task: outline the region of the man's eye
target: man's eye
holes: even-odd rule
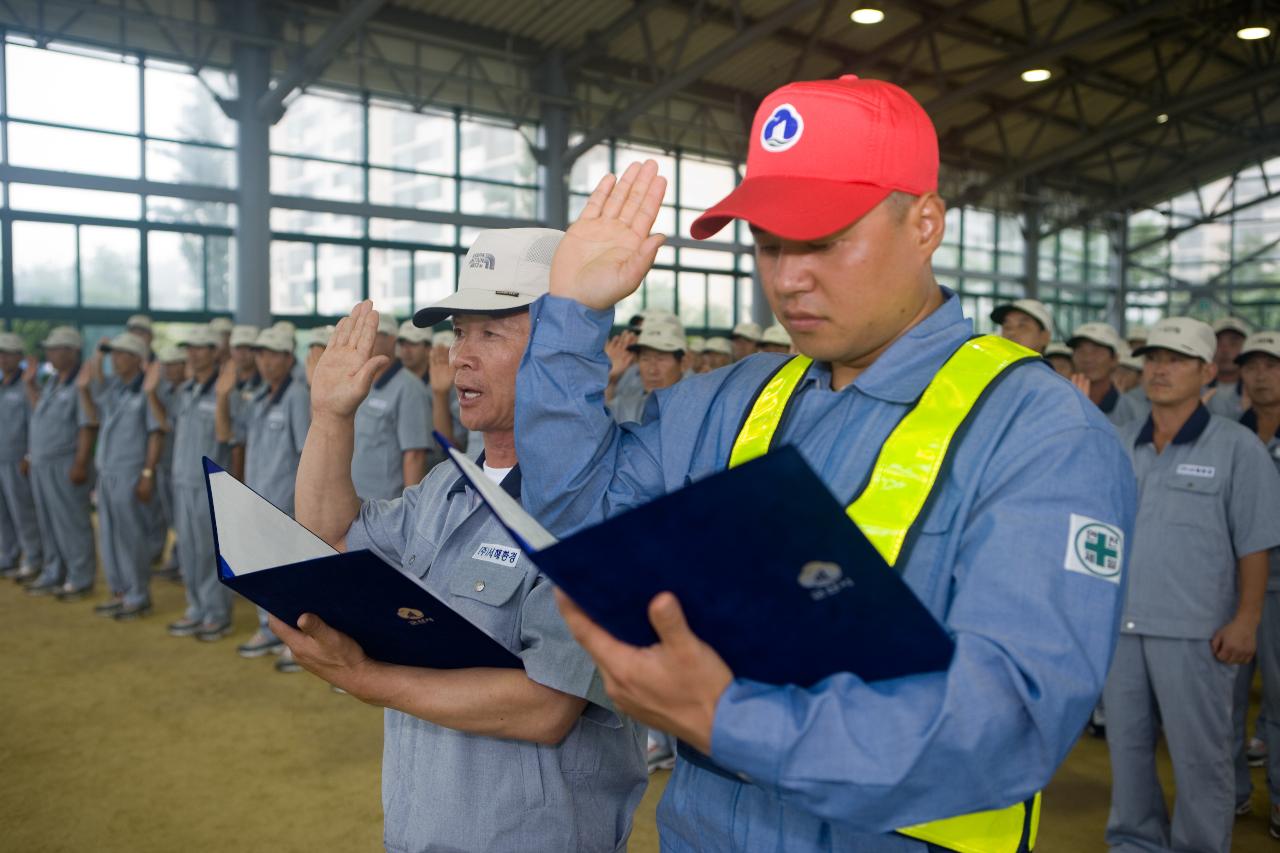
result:
[[[758,250],[763,254],[772,256],[778,254],[780,247],[776,245],[758,245]]]

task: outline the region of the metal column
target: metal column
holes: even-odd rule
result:
[[[1114,295],[1109,320],[1120,332],[1123,338],[1127,332],[1125,319],[1128,293],[1128,275],[1130,252],[1128,241],[1128,211],[1120,211],[1115,214],[1108,223],[1109,236],[1112,249],[1110,268],[1110,274]]]
[[[1027,298],[1038,299],[1038,286],[1041,234],[1041,214],[1042,202],[1040,197],[1038,184],[1033,180],[1028,180],[1025,185],[1029,196],[1024,207],[1024,223],[1023,227],[1024,245],[1024,293]]]
[[[233,55],[237,87],[237,100],[228,106],[237,122],[237,168],[238,208],[236,222],[236,273],[234,285],[235,315],[237,322],[259,326],[270,325],[270,168],[269,135],[271,121],[260,116],[256,106],[269,89],[271,53],[269,49],[241,42],[235,45]],[[257,3],[242,0],[238,5],[238,27],[247,34],[261,35],[267,27]]]
[[[554,50],[547,58],[543,71],[542,89],[544,95],[541,112],[544,137],[539,159],[543,169],[543,187],[541,219],[548,227],[562,229],[568,227],[568,174],[573,162],[568,158],[570,117],[568,104],[570,93],[562,50]]]

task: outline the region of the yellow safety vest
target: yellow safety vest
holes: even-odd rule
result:
[[[994,381],[1013,365],[1038,358],[1036,353],[1001,337],[983,336],[969,340],[950,357],[882,445],[866,486],[847,508],[847,513],[891,567],[902,559],[935,486],[955,438]],[[1040,793],[1025,802],[1002,809],[969,814],[900,829],[896,832],[961,853],[1022,853],[1033,850],[1038,828]],[[813,360],[800,354],[787,361],[761,388],[741,428],[730,453],[729,468],[765,454],[770,448],[797,387]]]

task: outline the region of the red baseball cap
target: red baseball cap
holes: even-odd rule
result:
[[[921,105],[906,91],[891,83],[845,75],[838,79],[791,83],[766,96],[753,120],[745,178],[736,189],[692,223],[691,234],[696,239],[707,239],[737,217],[785,239],[811,240],[840,231],[858,220],[895,190],[917,196],[937,189],[939,158],[936,130]]]

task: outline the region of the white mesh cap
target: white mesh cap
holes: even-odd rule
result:
[[[544,228],[488,229],[477,236],[464,260],[456,292],[434,304],[418,311],[413,318],[415,325],[423,328],[432,326],[457,312],[500,313],[527,306],[548,292],[550,264],[561,239],[564,235],[562,231]]]
[[[1161,320],[1152,327],[1145,345],[1136,349],[1133,354],[1137,356],[1144,356],[1154,350],[1163,349],[1197,358],[1208,363],[1213,361],[1216,348],[1216,338],[1212,327],[1205,323],[1188,317],[1169,317]]]

